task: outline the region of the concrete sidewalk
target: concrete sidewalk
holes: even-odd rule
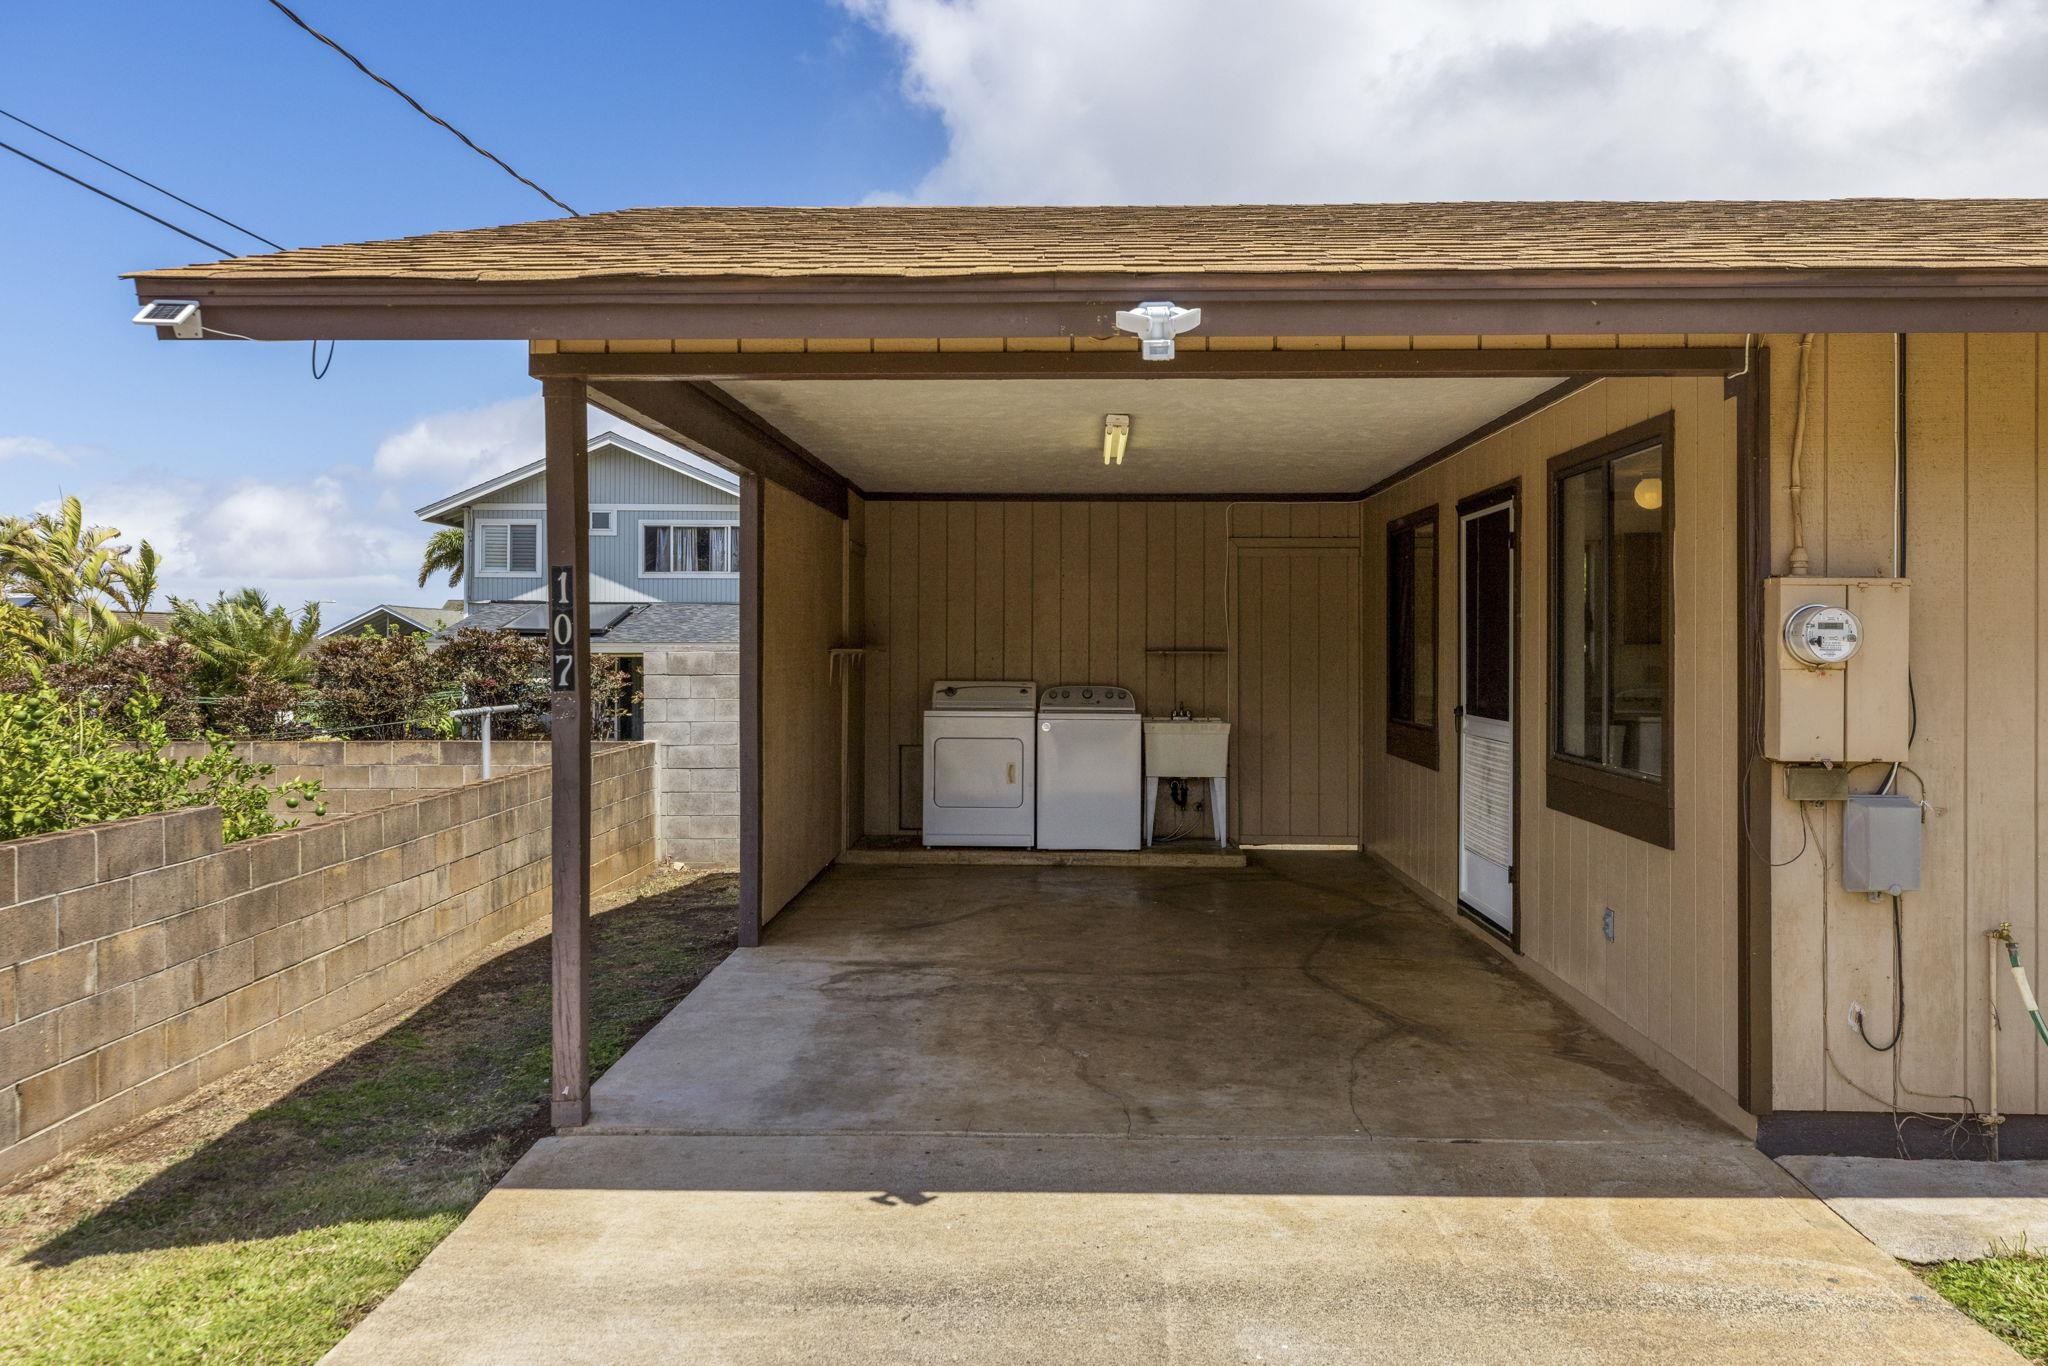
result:
[[[333,1363],[602,1363],[1241,1362],[2012,1362],[2016,1359],[1743,1144],[1672,1147],[1650,1144],[843,1136],[804,1138],[590,1136],[545,1140],[414,1275],[331,1355]]]

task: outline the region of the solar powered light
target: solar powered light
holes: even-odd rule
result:
[[[1132,310],[1119,310],[1115,315],[1115,324],[1119,330],[1135,334],[1141,339],[1141,358],[1146,361],[1170,361],[1176,354],[1175,336],[1201,324],[1200,308],[1182,308],[1169,301],[1147,301]]]
[[[1131,419],[1128,414],[1110,414],[1105,417],[1103,444],[1103,462],[1105,466],[1122,464],[1130,433]]]
[[[135,324],[170,329],[173,336],[179,339],[200,339],[202,332],[199,303],[188,300],[157,300],[144,305],[131,320]]]

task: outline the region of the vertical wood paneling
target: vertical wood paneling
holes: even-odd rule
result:
[[[1912,667],[1917,719],[1905,791],[1923,791],[1929,808],[1921,890],[1906,896],[1902,928],[1908,1027],[1896,1055],[1876,1055],[1857,1038],[1845,1019],[1851,1001],[1864,1004],[1873,1034],[1889,1036],[1895,993],[1889,908],[1834,887],[1840,816],[1829,811],[1819,847],[1775,874],[1775,1103],[1781,1108],[1972,1110],[1982,1108],[1987,1077],[1986,990],[1999,990],[2009,1023],[2001,1038],[2002,1110],[2038,1113],[2047,1102],[2039,1049],[2012,1021],[2011,984],[1986,972],[1984,931],[2011,919],[2039,975],[2040,899],[2048,873],[2039,794],[2048,771],[2048,720],[2040,700],[2048,672],[2048,562],[2040,552],[2048,505],[2041,338],[2030,334],[1913,335],[1908,352],[1909,576],[1913,582]],[[1807,538],[1816,574],[1888,573],[1892,538],[1892,346],[1890,337],[1829,337],[1823,376],[1814,389],[1805,483],[1824,490],[1822,507],[1808,506]],[[1793,390],[1774,403],[1775,482],[1783,506]],[[1796,848],[1799,812],[1779,801],[1780,859]],[[1773,350],[1794,354],[1797,338],[1773,338]],[[1789,524],[1775,539],[1781,566],[1789,543]],[[1775,363],[1774,383],[1790,384],[1787,365]],[[1859,787],[1873,786],[1882,769],[1860,774]]]
[[[1164,713],[1183,702],[1197,715],[1227,715],[1230,685],[1227,506],[1219,503],[880,502],[867,505],[867,639],[878,651],[869,664],[874,682],[865,700],[864,833],[874,838],[900,835],[898,800],[902,747],[921,743],[922,714],[932,681],[942,677],[1016,677],[1040,683],[1103,681],[1129,685],[1149,712]],[[1347,714],[1343,730],[1324,729],[1328,743],[1356,754],[1357,631],[1347,627],[1310,632],[1309,650],[1324,651],[1293,662],[1293,674],[1309,692],[1305,715],[1320,719],[1341,692]],[[1311,828],[1349,820],[1343,843],[1356,840],[1356,762],[1308,747],[1302,790],[1282,794],[1289,818],[1298,804]],[[1350,537],[1359,525],[1357,505],[1261,505],[1254,521],[1232,520],[1230,531]],[[1320,787],[1334,762],[1341,762],[1341,792],[1332,806]],[[1320,580],[1297,586],[1309,605],[1328,595]],[[1255,783],[1233,782],[1235,804],[1259,798]],[[1352,581],[1333,611],[1355,611],[1357,585]],[[1150,647],[1216,651],[1181,655],[1147,653]],[[1343,551],[1346,577],[1355,580],[1355,552]]]
[[[1364,710],[1362,822],[1368,846],[1447,903],[1456,897],[1457,762],[1452,710],[1456,703],[1458,630],[1456,501],[1518,475],[1523,480],[1517,572],[1521,589],[1518,884],[1523,953],[1614,1014],[1728,1098],[1736,1089],[1736,862],[1732,816],[1736,765],[1735,465],[1733,412],[1718,379],[1605,380],[1371,500],[1363,510],[1367,694],[1375,702]],[[1542,760],[1547,746],[1548,545],[1547,459],[1664,410],[1675,413],[1672,493],[1675,518],[1673,711],[1678,847],[1668,852],[1546,809]],[[1384,535],[1387,522],[1433,502],[1442,509],[1443,565],[1440,577],[1439,706],[1442,763],[1436,772],[1387,755],[1377,730],[1384,720],[1384,684],[1375,677],[1383,644]],[[1601,930],[1602,911],[1617,911],[1617,939],[1609,944]]]
[[[1943,893],[1963,886],[1967,874],[1969,814],[1966,798],[1968,719],[1963,701],[1968,678],[1966,615],[1943,605],[1963,602],[1966,590],[1967,500],[1963,438],[1967,408],[1967,343],[1962,334],[1913,335],[1909,350],[1908,445],[1912,464],[1909,485],[1908,564],[1915,594],[1910,646],[1918,716],[1910,755],[1934,814],[1924,828],[1923,885],[1927,890],[1903,921],[1913,1023],[1899,1047],[1901,1079],[1909,1102],[1934,1107],[1941,1100],[1913,1096],[1920,1088],[1978,1093],[1986,1052],[1982,990],[1984,946],[1970,935],[1960,895]],[[1800,1041],[1818,1055],[1821,1021],[1814,1010]],[[1920,661],[1952,660],[1951,668],[1931,668]]]
[[[1961,606],[1967,620],[1965,706],[1967,722],[1965,795],[1969,843],[1964,901],[1969,925],[1989,927],[2009,918],[2027,949],[2038,952],[2038,927],[2035,922],[2037,795],[2039,589],[2036,528],[2038,448],[2035,437],[2035,339],[2032,335],[1978,334],[1969,337],[1966,385],[1966,595]],[[2000,1032],[2001,1108],[2018,1114],[2039,1110],[2032,1082],[2035,1041],[2023,1028],[2014,994],[2003,993],[2008,1025]]]
[[[760,904],[762,922],[768,921],[841,851],[841,719],[839,687],[830,670],[829,650],[837,643],[843,611],[844,522],[777,484],[764,482],[762,505],[761,749]]]

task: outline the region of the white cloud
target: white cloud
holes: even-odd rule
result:
[[[44,437],[15,435],[11,436],[0,436],[0,460],[16,459],[68,465],[85,456],[95,454],[99,448],[80,443],[61,443]]]
[[[447,484],[448,493],[484,478],[541,458],[543,451],[542,405],[538,394],[477,407],[431,414],[380,441],[371,466],[378,477],[388,480],[432,479]]]
[[[1645,5],[1628,0],[1459,0],[1403,6],[1324,0],[1255,5],[1226,0],[842,0],[847,8],[901,43],[906,92],[938,113],[948,133],[945,157],[918,183],[876,196],[942,202],[1188,202],[1522,198],[1822,197],[1845,195],[2044,195],[2048,180],[2048,7],[2037,0],[1733,0],[1712,6]]]
[[[126,544],[150,540],[163,558],[163,594],[209,600],[217,593],[255,585],[286,604],[325,600],[324,617],[338,621],[377,602],[438,603],[452,593],[443,578],[417,586],[418,560],[431,529],[411,509],[473,483],[538,459],[542,453],[542,413],[537,397],[427,415],[380,443],[368,472],[346,467],[282,478],[201,479],[145,466],[62,491],[79,493],[91,522],[119,528]],[[616,429],[636,440],[674,453],[677,448],[593,409],[590,430]],[[36,511],[57,507],[54,479]],[[34,458],[49,458],[37,447],[21,452]]]
[[[255,585],[291,607],[308,600],[331,603],[322,613],[336,621],[376,601],[439,602],[445,593],[434,584],[423,590],[413,583],[426,530],[407,512],[384,516],[359,506],[350,481],[329,473],[298,481],[202,481],[147,470],[77,490],[91,522],[119,528],[126,545],[149,540],[163,557],[160,608],[171,595],[208,601],[218,593]]]

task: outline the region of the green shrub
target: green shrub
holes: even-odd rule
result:
[[[0,695],[0,841],[158,812],[212,804],[223,809],[223,839],[233,842],[297,825],[270,814],[272,790],[263,784],[273,769],[241,760],[223,737],[211,736],[205,756],[176,759],[163,754],[171,738],[150,693],[135,692],[114,720],[80,701],[68,701],[31,670],[24,685]],[[291,800],[312,800],[319,815],[319,783],[295,780],[274,789]]]

